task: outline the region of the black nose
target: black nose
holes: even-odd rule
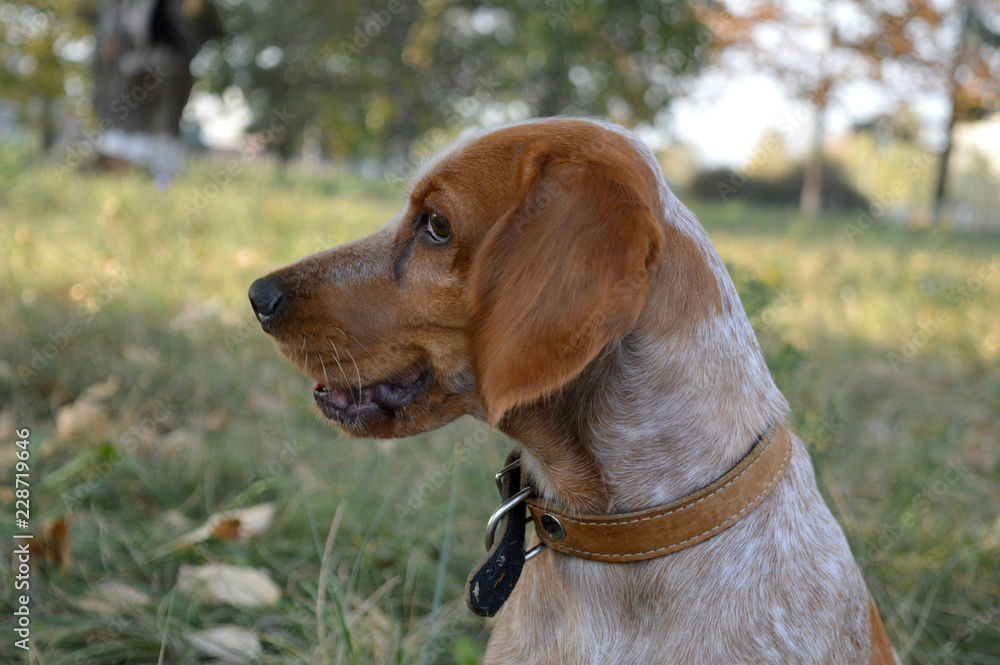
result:
[[[265,332],[271,332],[275,329],[278,319],[287,307],[289,300],[288,296],[284,293],[274,281],[267,277],[263,277],[253,281],[248,293],[251,305]]]

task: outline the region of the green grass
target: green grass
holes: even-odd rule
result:
[[[278,356],[249,313],[245,290],[254,277],[306,254],[360,236],[385,222],[400,206],[402,188],[329,175],[286,173],[245,165],[223,178],[224,165],[202,164],[161,192],[142,176],[69,175],[10,153],[0,154],[0,489],[3,515],[13,515],[14,428],[31,428],[32,523],[68,518],[71,561],[63,567],[37,562],[32,589],[32,642],[38,663],[189,663],[198,658],[182,637],[187,631],[224,624],[244,625],[261,635],[266,663],[475,663],[490,630],[463,607],[464,578],[482,552],[482,529],[495,501],[492,477],[510,447],[502,436],[469,419],[414,439],[372,442],[340,439],[312,413],[309,382]],[[780,387],[792,403],[794,429],[810,443],[822,490],[850,539],[897,647],[913,663],[1000,663],[1000,520],[1000,450],[996,420],[1000,409],[1000,269],[978,284],[977,270],[1000,255],[1000,239],[874,226],[852,237],[849,217],[808,222],[785,210],[693,206],[732,271]],[[268,571],[283,591],[278,606],[252,610],[207,605],[174,590],[180,565],[212,561],[252,566]],[[215,540],[155,557],[149,555],[217,511],[267,501],[278,507],[272,528],[244,543]],[[150,595],[149,603],[97,613],[84,600],[107,581],[124,582]],[[90,385],[116,381],[77,428],[67,417]],[[10,568],[4,567],[0,613],[9,617],[15,599]],[[2,662],[27,662],[8,634],[0,644]],[[13,542],[5,518],[0,552]]]

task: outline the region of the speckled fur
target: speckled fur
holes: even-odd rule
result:
[[[338,425],[350,435],[383,437],[408,436],[473,413],[518,440],[540,495],[573,511],[611,513],[644,509],[671,501],[714,481],[745,455],[768,425],[787,416],[788,404],[775,385],[731,280],[701,225],[667,188],[654,156],[634,135],[612,124],[553,118],[470,135],[423,166],[413,180],[406,208],[383,229],[356,242],[315,255],[269,275],[292,302],[271,331],[283,352],[316,380],[341,389],[380,382],[420,362],[434,377],[426,393],[401,412],[378,411],[368,419]],[[776,664],[898,664],[842,531],[820,496],[806,449],[795,436],[789,468],[772,495],[738,524],[707,541],[668,556],[636,563],[599,563],[547,551],[531,561],[495,624],[485,660],[486,665]],[[429,209],[448,217],[455,232],[448,244],[428,244],[416,224]]]

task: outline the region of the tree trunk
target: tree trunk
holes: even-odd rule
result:
[[[56,105],[52,99],[46,97],[42,99],[42,109],[40,133],[43,153],[48,154],[51,150],[55,143],[58,131],[56,119]]]
[[[179,124],[193,84],[189,68],[191,60],[207,39],[222,34],[219,18],[211,3],[180,0],[102,0],[97,18],[94,104],[99,120],[99,138],[95,147],[105,163],[129,163],[144,167],[155,177],[176,175],[182,167],[184,152],[179,136]]]
[[[561,59],[563,55],[559,52],[550,52],[549,57],[553,59],[546,66],[543,86],[544,90],[539,106],[539,117],[554,117],[565,112],[568,99],[566,88],[568,73]]]
[[[814,122],[813,145],[804,167],[803,183],[800,198],[800,209],[803,215],[809,218],[816,218],[822,210],[823,166],[823,147],[825,135],[825,104],[816,104]]]
[[[953,96],[945,137],[945,142],[939,158],[939,165],[933,205],[933,220],[935,225],[940,224],[945,200],[950,161],[952,151],[957,112],[955,101]]]
[[[829,100],[830,91],[834,82],[827,70],[827,61],[826,50],[820,53],[819,70],[821,77],[811,94],[814,110],[813,145],[804,167],[803,182],[800,198],[800,211],[805,217],[813,219],[819,216],[823,206],[823,168],[825,133],[825,116]],[[829,0],[821,0],[821,8],[822,26],[828,45],[832,45],[833,39],[831,16],[831,4]]]

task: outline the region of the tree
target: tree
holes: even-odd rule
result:
[[[687,2],[598,2],[573,0],[560,3],[523,3],[515,10],[499,3],[491,10],[496,29],[482,32],[472,44],[474,52],[490,54],[483,67],[497,77],[508,97],[523,100],[533,115],[550,116],[564,113],[609,116],[625,124],[654,120],[674,96],[680,93],[688,76],[699,69],[704,44],[711,38]],[[483,9],[469,11],[469,20],[474,26]]]
[[[68,3],[51,0],[38,0],[30,2],[6,2],[0,5],[0,65],[0,97],[16,104],[27,123],[34,129],[43,150],[48,151],[55,141],[61,100],[66,96],[67,87],[76,90],[74,102],[79,101],[83,91],[82,78],[86,61],[93,48],[87,18],[89,3]],[[66,85],[72,80],[74,85]]]
[[[727,68],[744,73],[767,72],[774,76],[794,98],[807,102],[813,108],[813,126],[811,148],[807,157],[799,206],[805,216],[816,217],[823,206],[823,158],[827,109],[842,86],[868,74],[860,58],[836,39],[838,31],[834,0],[822,0],[806,3],[787,0],[750,0],[744,3],[722,0],[703,6],[698,12],[717,37],[712,47],[714,61]]]
[[[146,167],[154,175],[172,176],[180,170],[183,160],[183,149],[179,139],[180,120],[193,84],[189,64],[206,40],[220,34],[219,19],[213,6],[204,0],[102,0],[97,17],[94,65],[94,107],[98,118],[100,135],[95,149],[105,160],[126,162]]]
[[[703,7],[701,16],[717,32],[716,57],[731,67],[737,59],[757,70],[769,71],[782,81],[793,96],[809,101],[815,110],[812,154],[808,161],[802,195],[802,211],[813,215],[820,207],[823,118],[828,104],[845,85],[858,81],[879,82],[882,94],[893,96],[901,104],[923,90],[944,96],[950,109],[943,134],[935,199],[936,218],[940,213],[946,190],[955,123],[981,118],[997,109],[1000,80],[1000,7],[992,0],[955,0],[947,4],[930,0],[825,0],[815,3],[801,3],[784,0],[751,0],[734,13],[725,0]]]
[[[542,114],[576,113],[606,115],[628,123],[654,119],[679,89],[679,82],[697,69],[706,33],[686,2],[679,0],[630,0],[619,2],[585,0],[545,3],[538,0],[483,5],[463,0],[448,3],[389,0],[374,4],[357,0],[340,3],[301,0],[291,12],[288,5],[271,0],[249,3],[237,0],[226,10],[226,39],[213,45],[200,65],[219,91],[233,84],[242,90],[254,114],[254,130],[283,108],[296,117],[280,139],[282,153],[289,155],[310,127],[318,128],[327,152],[347,160],[373,156],[384,163],[409,160],[414,141],[436,129]]]
[[[887,67],[896,66],[905,79],[906,90],[897,92],[902,99],[917,89],[942,95],[947,101],[947,111],[942,138],[934,200],[934,218],[939,222],[946,196],[955,127],[957,123],[980,119],[997,111],[1000,100],[1000,5],[986,0],[957,0],[945,5],[927,0],[910,0],[902,5],[885,1],[853,0],[856,11],[864,20],[856,23],[854,35],[844,35],[840,42],[866,56],[884,81],[889,77],[882,75]]]

